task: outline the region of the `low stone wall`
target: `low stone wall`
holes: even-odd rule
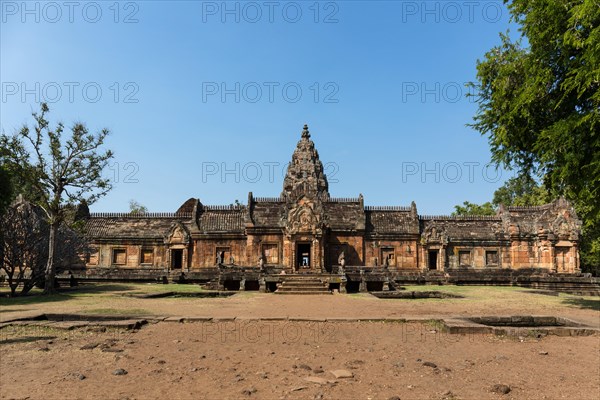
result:
[[[370,268],[351,267],[346,269],[345,276],[350,285],[364,283],[374,288],[379,287],[389,282],[391,288],[406,285],[478,285],[515,286],[563,292],[581,295],[600,295],[600,278],[587,277],[569,274],[552,274],[543,269],[497,270],[449,270],[445,272],[437,271],[394,271],[381,268],[374,269]],[[263,279],[268,283],[279,283],[286,275],[280,275],[281,270],[271,268],[261,272],[257,267],[235,267],[219,268],[215,267],[192,271],[167,271],[163,269],[116,269],[100,268],[70,271],[60,275],[59,280],[71,279],[71,274],[77,281],[98,282],[150,282],[205,283],[221,286],[226,282],[254,282]],[[324,274],[331,278],[333,283],[339,283],[342,275],[334,274]]]
[[[573,274],[556,274],[548,273],[546,269],[528,269],[512,270],[508,269],[479,271],[480,270],[450,270],[442,274],[436,271],[432,273],[408,274],[397,273],[393,275],[393,281],[400,285],[429,284],[480,285],[507,286],[515,286],[556,291],[582,295],[600,295],[600,278],[587,277]]]

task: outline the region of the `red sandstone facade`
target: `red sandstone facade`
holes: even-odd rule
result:
[[[87,220],[87,227],[94,249],[86,264],[87,270],[136,271],[142,270],[190,273],[213,270],[217,267],[264,267],[276,271],[326,273],[337,273],[340,264],[397,271],[433,271],[521,269],[535,268],[557,273],[580,273],[578,245],[581,224],[569,203],[563,199],[539,207],[501,207],[496,216],[480,217],[419,216],[415,203],[407,207],[364,207],[363,197],[337,199],[329,196],[327,179],[306,125],[287,171],[281,196],[276,198],[261,198],[249,193],[247,204],[242,206],[208,206],[193,198],[188,200],[174,213],[152,213],[143,215],[92,213]]]

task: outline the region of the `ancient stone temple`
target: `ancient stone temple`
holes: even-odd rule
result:
[[[187,199],[175,213],[150,213],[139,215],[108,213],[91,213],[87,219],[87,227],[93,249],[82,272],[86,276],[125,278],[178,277],[191,280],[208,280],[229,275],[242,283],[285,274],[305,273],[346,276],[350,281],[372,276],[372,281],[392,281],[402,276],[447,276],[455,273],[484,272],[488,275],[493,272],[523,270],[552,274],[571,274],[579,272],[578,242],[581,223],[569,203],[563,199],[538,207],[500,207],[497,215],[464,217],[420,215],[414,202],[408,206],[365,207],[362,194],[355,198],[331,198],[323,167],[307,126],[305,125],[287,170],[280,196],[268,198],[248,194],[247,204],[238,206],[206,205],[196,198]]]

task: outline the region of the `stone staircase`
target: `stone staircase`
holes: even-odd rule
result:
[[[291,275],[286,275],[283,281],[274,293],[277,294],[313,295],[333,294],[329,289],[328,282],[323,280],[319,275],[305,274],[295,274]]]

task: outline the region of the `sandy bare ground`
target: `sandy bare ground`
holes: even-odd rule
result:
[[[3,299],[0,308],[0,320],[39,312],[239,318],[234,321],[185,323],[163,322],[147,325],[137,332],[113,330],[81,329],[66,331],[42,327],[6,327],[0,330],[0,398],[5,399],[192,399],[389,399],[397,396],[402,399],[598,399],[600,392],[600,336],[558,337],[471,335],[452,335],[439,332],[434,323],[264,321],[259,318],[400,318],[427,320],[459,315],[552,315],[570,318],[598,327],[600,323],[599,299],[565,295],[549,296],[535,294],[519,288],[461,287],[424,288],[444,290],[464,295],[465,299],[381,300],[369,295],[293,296],[253,293],[241,293],[229,298],[173,298],[143,299],[124,297],[125,292],[148,292],[165,289],[159,286],[111,285],[92,291],[85,289],[48,299]],[[351,378],[335,378],[330,371],[342,369],[351,372]],[[493,385],[509,385],[510,393],[500,394],[492,391]],[[127,370],[127,375],[113,375],[117,369]]]
[[[445,335],[428,324],[377,323],[238,322],[217,323],[160,323],[147,326],[135,333],[120,331],[94,332],[20,328],[4,328],[2,334],[0,392],[1,399],[241,399],[388,399],[398,395],[401,399],[597,399],[600,387],[600,342],[598,337],[501,338],[488,335]],[[507,384],[512,390],[507,394],[497,394],[491,390],[495,384]],[[351,372],[353,377],[336,379],[330,371],[341,369]],[[118,369],[127,370],[127,375],[112,375]],[[90,344],[99,346],[92,349],[80,349]],[[317,377],[316,382],[307,381],[308,377]]]

